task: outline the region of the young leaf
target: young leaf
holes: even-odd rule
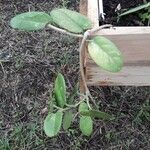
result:
[[[47,115],[46,119],[44,121],[44,129],[45,133],[48,137],[52,137],[56,135],[57,135],[60,130],[62,122],[62,118],[63,114],[62,112],[55,112],[57,113],[52,113]]]
[[[52,10],[50,14],[52,18],[52,19],[56,25],[57,24],[60,27],[74,33],[81,33],[88,29],[92,27],[92,24],[90,20],[85,16],[84,16],[77,12],[66,9],[56,9]]]
[[[150,13],[148,12],[144,13],[139,13],[139,17],[141,18],[142,22],[145,22],[145,20],[149,20],[150,18]]]
[[[109,40],[104,37],[100,36],[97,36],[93,38],[88,44],[88,50],[91,57],[97,65],[102,67],[104,69],[111,72],[116,72],[120,71],[123,65],[123,59],[121,54],[117,47]]]
[[[144,4],[131,9],[125,12],[120,14],[119,17],[120,17],[133,13],[138,11],[142,9],[150,7],[150,2],[148,3],[146,3]]]
[[[88,105],[84,102],[82,102],[79,106],[79,112],[80,112],[88,110]]]
[[[57,105],[62,108],[63,108],[66,102],[66,86],[65,81],[63,75],[59,73],[55,81],[54,93],[55,93]]]
[[[42,29],[44,28],[46,24],[52,21],[51,17],[47,14],[43,12],[36,12],[32,11],[34,12],[28,12],[17,15],[13,18],[11,19],[10,24],[12,28],[18,29],[26,31],[33,31],[37,30]]]
[[[80,114],[84,116],[89,116],[93,118],[98,118],[104,120],[111,120],[112,119],[112,115],[109,114],[101,111],[93,110],[90,110],[86,111],[81,111]]]
[[[64,115],[63,122],[63,129],[66,130],[70,127],[73,117],[72,111],[66,111]]]
[[[91,118],[92,117],[86,116],[82,116],[81,114],[80,118],[80,122],[79,123],[80,129],[84,135],[89,136],[90,136],[93,130],[93,122]],[[82,102],[79,106],[79,112],[86,111],[88,111],[88,105],[84,102]]]
[[[80,129],[83,134],[87,136],[90,136],[93,130],[93,122],[91,118],[92,117],[85,116],[81,116],[80,119],[79,126],[80,124]]]

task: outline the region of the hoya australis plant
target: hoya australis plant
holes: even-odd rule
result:
[[[88,103],[86,97],[74,104],[71,105],[67,103],[69,103],[69,99],[66,95],[66,85],[65,80],[62,74],[59,73],[55,81],[54,88],[54,96],[55,97],[51,98],[50,108],[52,108],[48,110],[48,114],[44,121],[44,129],[45,133],[48,137],[52,137],[57,135],[61,129],[62,126],[64,130],[65,130],[69,129],[75,117],[79,116],[79,127],[83,135],[90,136],[93,131],[93,120],[96,118],[100,119],[105,121],[113,119],[113,115],[107,114],[109,113],[102,112],[98,110],[92,109],[91,108],[90,104]]]
[[[34,31],[42,29],[46,27],[49,27],[59,31],[67,33],[70,32],[70,35],[80,37],[84,37],[84,32],[87,30],[92,28],[92,22],[86,17],[76,12],[66,9],[54,9],[48,14],[44,12],[35,12],[37,11],[32,12],[28,12],[17,15],[13,18],[11,19],[10,23],[11,27],[17,29],[27,31]],[[122,58],[121,54],[115,44],[113,43],[109,40],[104,37],[100,36],[93,37],[92,34],[95,32],[91,30],[93,32],[88,32],[89,34],[87,38],[88,39],[89,38],[90,40],[88,45],[89,49],[89,53],[91,57],[95,62],[98,65],[104,69],[113,72],[121,71],[120,70],[123,64]],[[76,34],[71,34],[71,33],[75,33]],[[65,30],[60,30],[63,29]]]
[[[66,88],[65,81],[63,75],[59,74],[58,75],[55,82],[54,92],[55,96],[55,101],[56,105],[54,105],[55,110],[53,111],[49,110],[49,113],[44,122],[44,130],[47,136],[52,137],[58,134],[60,130],[62,123],[65,130],[69,128],[72,121],[73,116],[72,109],[79,106],[80,122],[79,126],[83,134],[88,136],[92,133],[93,127],[93,123],[92,119],[96,117],[104,120],[108,120],[112,117],[108,114],[97,110],[93,110],[90,105],[89,98],[93,100],[92,96],[91,96],[86,83],[83,70],[83,59],[81,54],[84,50],[84,43],[87,42],[88,44],[88,52],[91,57],[97,65],[108,71],[112,72],[116,72],[120,71],[123,65],[123,61],[122,56],[120,52],[113,42],[106,38],[101,36],[93,36],[97,31],[102,29],[106,27],[111,27],[111,25],[104,25],[99,27],[95,29],[92,29],[92,22],[86,17],[77,12],[66,9],[53,9],[50,13],[40,12],[39,11],[27,12],[17,15],[11,19],[10,23],[11,27],[17,29],[25,31],[33,31],[40,30],[46,28],[50,28],[59,32],[72,36],[82,38],[82,42],[81,43],[79,52],[80,58],[80,63],[81,77],[84,83],[85,89],[86,90],[84,98],[76,104],[70,107],[67,103],[66,92]]]

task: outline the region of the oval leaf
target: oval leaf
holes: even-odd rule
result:
[[[84,16],[77,12],[66,9],[56,9],[52,10],[50,14],[54,23],[58,25],[60,27],[74,33],[81,33],[88,29],[92,27],[92,24],[90,20],[85,16]]]
[[[93,131],[93,122],[91,118],[92,117],[85,116],[81,116],[80,119],[79,126],[80,124],[80,129],[83,134],[87,136],[90,136]]]
[[[79,106],[79,112],[80,112],[88,110],[88,105],[84,102],[82,102]]]
[[[146,3],[142,5],[138,6],[134,8],[128,9],[130,10],[123,12],[125,13],[120,14],[119,17],[120,17],[133,13],[143,9],[146,8],[150,7],[150,2],[148,3]]]
[[[63,114],[62,112],[55,112],[57,113],[52,113],[47,115],[46,119],[44,121],[44,129],[45,133],[48,137],[52,137],[56,135],[57,135],[60,130],[62,122],[62,118]]]
[[[111,72],[116,72],[120,71],[123,65],[123,59],[121,54],[117,47],[109,40],[104,37],[100,36],[97,36],[95,37],[89,42],[88,46],[88,50],[91,57],[95,62],[98,65],[104,69]]]
[[[63,129],[66,130],[69,128],[73,119],[73,116],[72,111],[66,111],[64,115],[63,122]]]
[[[26,31],[32,31],[42,29],[44,28],[46,24],[52,21],[51,17],[47,14],[43,12],[27,12],[25,13],[24,13],[17,15],[13,18],[11,19],[10,24],[12,28],[14,28]]]
[[[87,111],[81,111],[80,114],[84,116],[89,116],[93,118],[98,118],[104,120],[110,120],[114,117],[113,116],[105,112],[94,110],[89,110]]]
[[[63,75],[59,73],[55,81],[55,85],[54,90],[55,95],[57,104],[59,107],[63,108],[66,102],[66,86],[65,81]]]

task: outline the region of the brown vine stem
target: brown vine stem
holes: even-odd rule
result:
[[[89,37],[91,36],[100,30],[104,29],[105,28],[109,28],[113,26],[108,24],[100,26],[99,27],[94,29],[88,30],[85,32],[80,46],[79,51],[80,67],[81,77],[83,84],[83,85],[85,89],[85,93],[87,98],[87,102],[90,109],[91,109],[89,102],[89,98],[90,98],[95,106],[97,106],[90,92],[86,82],[84,71],[84,65],[82,55],[83,52],[84,54],[85,50],[84,45],[86,41],[88,38]]]
[[[90,35],[92,35],[101,30],[105,28],[109,28],[114,27],[110,24],[104,24],[106,25],[102,25],[96,28],[91,29],[90,31]]]

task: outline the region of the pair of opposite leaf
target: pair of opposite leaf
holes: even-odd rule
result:
[[[64,107],[65,107],[67,102],[66,97],[66,85],[65,80],[62,74],[59,73],[55,81],[54,88],[55,100],[57,107],[59,107],[58,111],[56,112],[54,112],[50,110],[49,113],[44,121],[44,130],[47,136],[50,137],[56,136],[59,132],[60,130],[62,125],[63,125],[63,129],[66,130],[70,127],[71,124],[73,119],[73,115],[72,108],[66,107],[67,108],[64,112]],[[113,116],[107,113],[96,110],[89,110],[88,106],[85,102],[81,102],[83,103],[80,103],[78,113],[79,111],[80,117],[79,126],[82,133],[87,136],[90,136],[93,130],[93,118],[97,118],[103,120],[111,120]],[[78,108],[78,105],[77,106]]]
[[[45,133],[48,137],[52,137],[57,135],[58,134],[60,130],[62,125],[63,125],[63,129],[66,130],[69,128],[73,119],[73,114],[71,109],[69,109],[64,112],[60,109],[62,109],[65,107],[66,101],[66,86],[65,81],[63,75],[59,73],[55,81],[54,91],[56,104],[56,105],[61,108],[56,112],[54,114],[53,112],[49,112],[49,113],[45,119],[44,122],[44,129]],[[82,116],[81,114],[80,119],[80,129],[84,135],[88,136],[92,133],[93,129],[93,124],[92,120],[90,116]],[[88,108],[87,104],[83,102],[83,103],[80,104],[79,111],[80,112],[88,110]]]
[[[44,127],[43,127],[45,134],[49,137],[53,137],[57,135],[61,129],[62,124],[63,125],[63,129],[66,130],[69,128],[73,119],[73,114],[71,110],[69,110],[63,113],[61,110],[59,110],[55,113],[53,113],[49,112],[49,113],[46,117],[44,121]]]
[[[45,133],[48,137],[52,137],[57,135],[59,132],[61,128],[61,127],[63,123],[63,129],[66,130],[70,127],[73,117],[72,111],[71,110],[67,110],[64,112],[60,109],[63,109],[65,107],[66,103],[66,84],[63,75],[59,73],[55,81],[54,86],[55,101],[57,106],[60,108],[57,112],[54,113],[50,111],[46,118],[45,117],[44,124],[44,129]]]
[[[51,24],[55,26],[57,26],[66,30],[72,33],[76,33],[77,34],[82,33],[82,34],[87,30],[92,28],[92,22],[86,17],[77,12],[66,9],[54,9],[48,14],[44,12],[28,12],[17,15],[13,18],[11,20],[10,24],[13,28],[22,30],[27,31],[33,31],[45,28],[47,24]],[[88,43],[88,50],[89,54],[96,64],[106,70],[112,72],[116,72],[120,71],[123,65],[123,61],[122,56],[120,52],[113,42],[112,42],[104,37],[100,36],[95,36],[95,37],[91,39]]]

